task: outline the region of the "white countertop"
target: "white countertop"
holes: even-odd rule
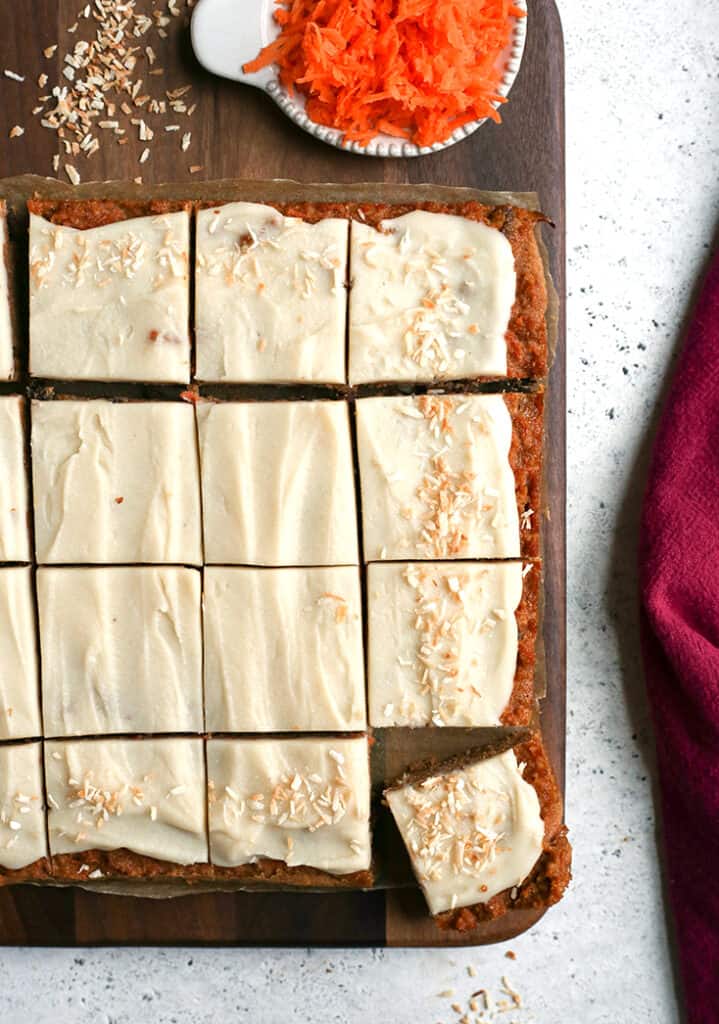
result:
[[[459,951],[20,950],[0,950],[3,1024],[207,1022],[224,1019],[261,1024],[334,1021],[361,1024],[372,1018],[405,1024],[452,1024],[459,1016],[449,1008],[482,986],[499,994],[502,974],[523,994],[525,1010],[497,1015],[499,1021],[544,1024],[672,1024],[677,1017],[660,891],[651,790],[651,748],[638,658],[633,544],[646,452],[646,440],[694,283],[708,254],[719,208],[719,46],[716,3],[686,0],[678,27],[676,4],[663,0],[650,4],[579,4],[561,0],[567,46],[569,224],[570,494],[568,819],[575,849],[575,880],[565,900],[530,933],[510,943],[517,961],[505,959],[506,946]],[[455,988],[453,998],[437,994]]]

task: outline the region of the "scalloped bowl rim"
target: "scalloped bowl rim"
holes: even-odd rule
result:
[[[426,155],[443,150],[467,138],[487,121],[487,117],[470,122],[458,128],[445,140],[429,146],[422,146],[381,134],[366,144],[346,141],[340,130],[318,124],[307,115],[304,108],[304,97],[300,94],[291,97],[279,81],[276,69],[274,65],[255,74],[246,74],[240,71],[226,76],[265,91],[287,116],[302,129],[319,140],[350,153],[381,158],[389,157],[412,158]],[[503,53],[504,73],[497,91],[502,98],[508,97],[521,65],[527,37],[527,0],[515,0],[516,6],[524,11],[526,17],[516,18],[512,40]],[[193,32],[193,46],[200,62],[211,71],[218,71],[201,58]],[[258,17],[268,19],[271,8],[264,1]],[[193,15],[193,29],[196,16],[203,4],[200,0]],[[270,34],[270,39],[280,33],[278,29]],[[500,106],[500,102],[494,102],[495,109]]]

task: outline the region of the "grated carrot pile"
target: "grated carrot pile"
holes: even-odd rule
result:
[[[503,101],[497,91],[501,76],[497,58],[511,40],[515,18],[525,15],[511,0],[278,0],[274,18],[281,27],[280,35],[243,68],[249,74],[276,62],[282,84],[292,92],[295,88],[306,95],[306,113],[315,122],[342,130],[346,140],[367,143],[380,131],[424,146],[443,141],[464,123],[484,117],[501,120],[493,104]]]

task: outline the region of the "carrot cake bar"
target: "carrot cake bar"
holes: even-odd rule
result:
[[[0,464],[2,471],[0,478],[0,561],[30,561],[30,548],[28,493],[25,450],[25,404],[23,398],[16,396],[0,397]]]
[[[367,567],[369,716],[372,726],[493,726],[503,724],[528,725],[535,705],[533,679],[537,625],[538,566],[516,562],[482,563],[456,562],[376,563]]]
[[[41,743],[5,744],[0,747],[0,885],[9,883],[48,877],[47,849],[41,759]]]
[[[38,563],[173,563],[199,565],[202,561],[199,476],[193,406],[183,402],[128,402],[56,400],[32,402],[32,451],[36,550]]]
[[[470,930],[481,921],[499,916],[511,908],[547,907],[560,899],[570,879],[571,850],[562,821],[561,798],[539,736],[533,735],[512,745],[511,739],[449,761],[417,770],[384,793],[409,854],[411,863],[428,904],[440,927]]]
[[[363,208],[363,222],[354,219],[351,230],[349,325],[349,380],[351,384],[390,381],[429,382],[460,378],[543,377],[547,364],[546,283],[534,229],[542,214],[509,206],[491,208],[472,202],[455,207],[428,203],[418,209],[382,207]]]
[[[121,875],[140,876],[162,872],[172,874],[172,867],[207,863],[206,808],[206,787],[202,740],[198,738],[102,739],[45,742],[45,764],[48,810],[48,830],[54,877],[64,880],[82,880]]]
[[[41,735],[35,614],[31,572],[30,567],[2,567],[0,571],[0,740],[28,738]]]
[[[14,335],[12,315],[10,277],[9,267],[10,259],[9,238],[7,228],[7,212],[5,200],[0,200],[0,380],[6,380],[12,378],[15,370],[14,351]]]
[[[181,567],[91,567],[82,568],[39,568],[37,586],[42,668],[42,687],[45,736],[63,736],[123,733],[201,732],[203,728],[202,675],[201,580],[199,570]]]
[[[356,410],[365,560],[409,559],[514,558],[539,554],[538,523],[542,430],[542,395],[510,394],[374,397],[358,400]]]
[[[379,381],[427,381],[452,378],[507,375],[507,347],[505,339],[515,295],[516,279],[512,247],[499,230],[458,216],[417,211],[381,223],[379,230],[356,221],[352,224],[351,243],[350,348],[350,383],[355,384]]]
[[[197,216],[196,311],[197,376],[200,380],[232,382],[345,382],[345,341],[348,220],[332,217],[311,223],[297,217],[286,217],[272,207],[254,203],[238,202],[199,211]]]
[[[208,741],[210,857],[214,866],[231,869],[230,876],[262,878],[297,884],[325,884],[333,878],[367,885],[371,879],[370,787],[367,737],[349,738],[221,739]]]
[[[207,567],[204,576],[205,688],[207,727],[210,732],[362,731],[366,724],[360,581],[358,568],[346,566],[322,568],[268,568]]]
[[[58,204],[30,200],[30,373],[34,376],[70,380],[158,381],[188,383],[190,374],[189,301],[189,208],[176,208],[146,216],[134,215],[135,209],[96,201],[67,203],[59,213]]]
[[[286,566],[357,565],[358,551],[352,452],[348,408],[346,402],[255,402],[201,403],[197,405],[202,483],[205,551],[206,563]]]

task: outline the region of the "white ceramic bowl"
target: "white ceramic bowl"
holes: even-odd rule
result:
[[[379,133],[370,143],[345,142],[340,131],[317,124],[308,117],[304,108],[304,97],[298,92],[291,98],[278,80],[276,68],[271,65],[253,74],[244,74],[242,64],[251,61],[264,46],[278,35],[279,29],[272,16],[275,6],[274,0],[199,0],[194,10],[191,25],[192,46],[198,60],[209,72],[265,90],[288,117],[300,127],[322,141],[353,153],[379,157],[416,157],[445,149],[469,136],[483,124],[486,118],[470,122],[457,129],[446,141],[423,147]],[[508,95],[519,71],[526,39],[527,17],[516,19],[513,40],[502,56],[504,72],[498,91],[503,98]],[[526,11],[526,0],[515,0],[516,5]]]

